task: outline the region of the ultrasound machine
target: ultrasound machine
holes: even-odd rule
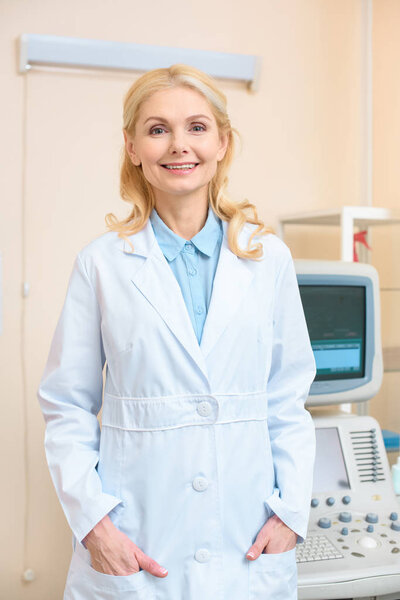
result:
[[[296,260],[295,265],[300,292],[317,368],[317,373],[306,404],[312,415],[316,430],[316,455],[309,525],[306,539],[295,547],[298,570],[298,600],[400,600],[400,500],[395,494],[380,425],[374,418],[341,412],[337,405],[364,402],[374,396],[380,389],[383,373],[380,322],[379,280],[377,272],[370,264],[329,261]]]

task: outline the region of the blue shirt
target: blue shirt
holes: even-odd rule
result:
[[[158,243],[180,286],[185,303],[199,344],[201,339],[211,297],[214,278],[218,262],[223,235],[222,222],[209,205],[207,220],[203,228],[189,241],[181,237],[172,231],[160,217],[154,207],[150,216],[150,220]]]

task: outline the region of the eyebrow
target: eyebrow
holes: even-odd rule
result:
[[[200,118],[204,118],[210,121],[212,120],[207,116],[203,114],[197,114],[191,116],[186,119],[186,121],[194,120]],[[152,116],[147,119],[144,123],[145,124],[150,120],[156,120],[164,123],[168,122],[168,120],[158,116]]]

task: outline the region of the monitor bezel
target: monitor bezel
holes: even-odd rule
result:
[[[356,378],[336,378],[331,380],[313,381],[310,390],[309,395],[332,395],[350,391],[364,386],[370,383],[373,377],[373,364],[375,353],[375,338],[374,334],[375,328],[374,317],[375,313],[373,284],[370,278],[362,275],[346,274],[325,274],[297,273],[297,278],[299,287],[308,285],[319,286],[351,286],[364,287],[365,291],[365,351],[364,376]]]

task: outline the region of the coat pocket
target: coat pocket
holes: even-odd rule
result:
[[[144,570],[125,576],[117,576],[104,574],[93,569],[90,563],[90,553],[81,544],[77,544],[73,554],[67,578],[64,596],[64,600],[109,600],[154,600],[155,594],[151,579],[154,576]]]
[[[262,554],[253,561],[249,561],[249,600],[297,600],[297,568],[295,556],[296,548],[290,550],[282,553]]]

